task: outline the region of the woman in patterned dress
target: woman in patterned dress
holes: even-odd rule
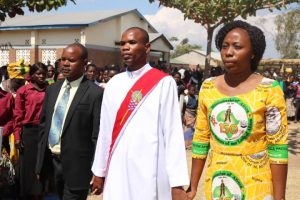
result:
[[[263,32],[258,28],[242,21],[235,21],[225,25],[216,36],[216,46],[220,50],[226,73],[223,75],[205,80],[200,90],[196,126],[192,147],[192,163],[191,182],[188,192],[189,199],[193,199],[196,194],[199,180],[203,170],[207,156],[208,156],[205,184],[205,193],[207,200],[272,200],[285,200],[285,190],[286,186],[288,150],[287,141],[287,125],[285,101],[283,93],[277,81],[263,77],[255,72],[264,52],[266,44]]]

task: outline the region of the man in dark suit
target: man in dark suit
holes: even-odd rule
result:
[[[36,174],[40,175],[47,159],[47,152],[51,152],[52,161],[54,169],[54,175],[56,186],[60,199],[68,200],[72,199],[86,199],[92,175],[91,168],[94,154],[94,150],[99,130],[100,113],[103,91],[100,87],[87,79],[84,75],[88,57],[87,49],[79,43],[74,43],[64,48],[61,59],[61,71],[66,79],[63,81],[59,81],[47,88],[40,123],[40,136],[38,150],[38,157],[36,167]]]

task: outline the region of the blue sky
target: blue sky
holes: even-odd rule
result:
[[[147,0],[76,0],[76,4],[69,2],[67,6],[66,7],[62,7],[55,12],[70,12],[94,10],[103,10],[124,9],[135,9],[137,8],[142,14],[147,15],[154,14],[162,7],[159,7],[159,1],[157,0],[153,3],[149,3],[149,1]],[[258,11],[258,15],[264,15],[265,13],[269,13],[269,11],[267,10],[261,10],[263,11]],[[291,4],[291,6],[287,6],[288,8],[292,8],[296,7],[296,4]],[[276,11],[275,9],[274,13],[279,13],[287,11],[285,9],[282,11]]]
[[[76,0],[76,5],[75,5],[71,2],[70,1],[66,7],[59,8],[57,12],[67,12],[97,10],[107,10],[126,9],[135,9],[137,8],[141,13],[145,15],[154,14],[159,10],[159,5],[158,1],[151,3],[150,4],[148,0]]]

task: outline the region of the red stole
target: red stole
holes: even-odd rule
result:
[[[116,116],[112,134],[112,140],[110,146],[109,154],[107,163],[106,172],[107,173],[108,171],[110,160],[114,149],[116,145],[115,143],[121,132],[121,131],[133,112],[136,111],[136,108],[140,102],[142,102],[147,95],[158,82],[167,75],[159,70],[154,68],[152,68],[139,78],[136,82],[128,92],[125,98],[121,104]]]

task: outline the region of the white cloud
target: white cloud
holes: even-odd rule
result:
[[[162,7],[156,14],[152,15],[145,15],[146,19],[160,32],[164,34],[168,38],[175,36],[180,40],[184,38],[188,38],[191,44],[200,44],[206,50],[206,44],[207,36],[205,28],[199,24],[195,23],[191,20],[184,20],[184,16],[179,10],[170,8]],[[272,13],[266,14],[262,15],[264,16],[250,17],[246,21],[259,27],[264,31],[266,38],[267,45],[265,55],[264,53],[264,58],[279,58],[280,56],[276,50],[274,40],[276,33],[275,25],[274,22],[276,15]],[[215,51],[214,41],[213,40],[212,46]]]
[[[184,20],[184,16],[183,15],[179,10],[170,8],[163,7],[154,15],[147,15],[145,16],[148,21],[160,32],[164,34],[168,38],[175,36],[180,40],[187,38],[189,39],[190,43],[195,44],[201,44],[203,47],[206,42],[206,30],[199,24],[194,23],[192,20],[187,20],[189,19]]]

